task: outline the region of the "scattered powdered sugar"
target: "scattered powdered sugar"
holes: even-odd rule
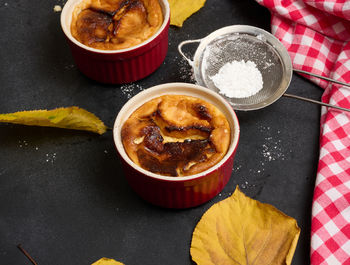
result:
[[[264,71],[266,69],[268,69],[275,65],[275,63],[271,61],[271,58],[270,58],[266,61],[265,62],[263,67]]]
[[[239,186],[243,189],[251,188],[252,187],[256,187],[256,184],[251,184],[247,181],[243,181],[245,182],[243,183]]]
[[[28,146],[28,142],[25,140],[19,140],[18,143],[20,148],[25,147],[23,146]]]
[[[227,47],[228,46],[223,44],[225,40],[225,38],[221,36],[219,36],[214,43],[211,44],[207,46],[206,47],[203,53],[202,63],[201,66],[206,72],[207,75],[208,73],[212,71],[208,69],[214,66],[216,68],[217,65],[222,65],[223,62],[226,56],[225,52],[226,52]]]
[[[18,146],[21,148],[34,148],[37,152],[39,149],[39,147],[35,146],[34,147],[29,145],[28,141],[26,140],[18,140]]]
[[[62,7],[64,6],[67,1],[68,0],[56,0],[57,3],[54,5],[53,10],[53,11],[57,13],[62,11]]]
[[[243,98],[251,96],[259,92],[263,87],[263,81],[261,73],[254,62],[250,61],[245,62],[244,60],[238,61],[234,60],[223,65],[215,76],[210,77],[221,94],[225,95],[231,98]]]
[[[64,69],[69,70],[75,68],[75,65],[73,64],[68,65],[64,66]]]
[[[172,59],[172,61],[170,63],[174,65],[177,65],[179,70],[179,77],[182,81],[189,82],[195,82],[194,73],[192,66],[189,63],[189,62],[182,57],[174,56]],[[164,63],[165,65],[165,62]]]
[[[278,161],[288,161],[291,157],[292,150],[285,149],[284,143],[280,137],[281,131],[279,130],[274,130],[269,126],[260,125],[258,128],[263,137],[262,139],[263,141],[259,144],[256,155],[259,157],[257,161],[249,169],[243,161],[236,160],[233,169],[235,173],[245,174],[250,177],[247,180],[246,175],[240,182],[240,186],[242,189],[255,188],[261,186],[262,180],[269,176],[270,169],[272,165]]]
[[[53,164],[56,158],[56,153],[51,153],[53,154],[48,153],[47,152],[45,161],[47,162],[51,162]]]
[[[36,152],[39,151],[39,147],[38,146],[34,146],[31,144],[26,140],[18,140],[18,147],[27,150],[35,150]],[[46,153],[44,159],[45,162],[48,163],[54,164],[54,162],[56,159],[57,153],[53,152],[55,153]]]
[[[181,58],[180,62],[178,62],[180,77],[181,80],[186,81],[193,82],[195,81],[193,69],[191,65],[183,58]]]
[[[262,34],[258,34],[256,37],[257,39],[262,41],[266,41],[266,37]]]
[[[292,151],[287,152],[287,151],[283,149],[282,144],[282,140],[280,139],[276,139],[273,137],[269,135],[268,134],[265,138],[265,142],[261,145],[262,155],[267,163],[268,162],[279,160],[286,160],[286,155]],[[261,132],[265,133],[270,131],[270,127],[266,126],[260,126],[259,128]],[[277,134],[281,134],[279,130],[277,130]]]
[[[53,9],[55,13],[56,12],[61,12],[62,11],[62,7],[59,5],[55,5]]]
[[[137,94],[143,90],[142,86],[139,85],[134,83],[130,83],[132,84],[127,84],[123,85],[120,87],[122,94],[126,96],[127,99],[129,99]]]

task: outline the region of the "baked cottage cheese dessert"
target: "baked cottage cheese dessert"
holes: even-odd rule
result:
[[[115,50],[128,48],[139,44],[146,40],[156,33],[163,23],[163,19],[162,8],[157,0],[84,0],[76,6],[72,14],[71,31],[72,36],[80,42],[90,47],[103,50]]]
[[[213,105],[199,98],[183,95],[164,95],[151,100],[145,103],[131,114],[123,125],[121,132],[121,137],[124,148],[127,154],[133,162],[146,170],[162,175],[169,176],[186,176],[196,174],[206,170],[218,163],[226,155],[230,142],[230,126],[226,118],[222,112]]]

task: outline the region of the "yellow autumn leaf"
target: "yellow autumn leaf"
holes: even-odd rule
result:
[[[300,229],[297,224],[296,220],[284,214],[271,205],[262,203],[245,196],[237,186],[236,190],[232,196],[214,205],[204,214],[194,230],[192,240],[190,252],[193,260],[199,265],[227,265],[231,264],[244,265],[250,265],[254,264],[265,265],[269,264],[278,265],[290,265],[292,260],[300,233]]]
[[[99,134],[103,134],[107,128],[101,120],[93,114],[83,109],[72,106],[74,107],[59,108],[51,110],[40,110],[24,111],[12,113],[4,114],[0,114],[0,122],[27,125],[54,127],[70,129],[91,131]]]
[[[205,0],[171,0],[167,1],[169,2],[171,12],[170,16],[170,24],[175,26],[182,27],[184,21],[194,13],[204,6],[205,2]]]
[[[115,261],[114,259],[104,258],[102,258],[92,264],[90,265],[124,265],[123,263]]]

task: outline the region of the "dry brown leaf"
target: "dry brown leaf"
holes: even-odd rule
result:
[[[184,21],[194,13],[204,6],[205,2],[205,0],[169,0],[170,9],[171,11],[170,24],[175,26],[182,27]]]
[[[0,122],[27,125],[54,127],[70,129],[90,131],[96,133],[101,134],[105,133],[107,128],[101,120],[93,114],[83,109],[76,107],[69,107],[65,108],[59,108],[51,110],[42,110],[24,111],[6,114],[0,114]]]
[[[123,263],[116,261],[113,259],[106,258],[102,258],[92,264],[90,265],[124,265]]]
[[[268,204],[261,203],[246,196],[237,188],[232,196],[214,205],[204,214],[194,230],[192,240],[190,252],[193,260],[199,265],[227,265],[231,264],[244,265],[265,265],[269,264],[280,265],[278,264],[289,265],[291,263],[300,233],[300,229],[297,224],[296,220],[286,215],[278,210],[274,207]]]

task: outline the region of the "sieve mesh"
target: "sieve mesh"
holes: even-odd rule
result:
[[[244,98],[230,98],[223,95],[230,103],[234,109],[243,110],[249,110],[262,108],[272,103],[276,100],[284,93],[288,86],[290,80],[286,80],[286,68],[279,52],[274,45],[268,42],[264,34],[253,34],[238,32],[230,32],[217,36],[212,39],[202,48],[198,56],[196,65],[199,69],[195,69],[197,82],[216,92],[220,93],[220,91],[215,85],[211,78],[216,75],[222,66],[229,62],[243,60],[246,62],[249,60],[255,63],[262,75],[263,81],[263,88],[257,94]]]

